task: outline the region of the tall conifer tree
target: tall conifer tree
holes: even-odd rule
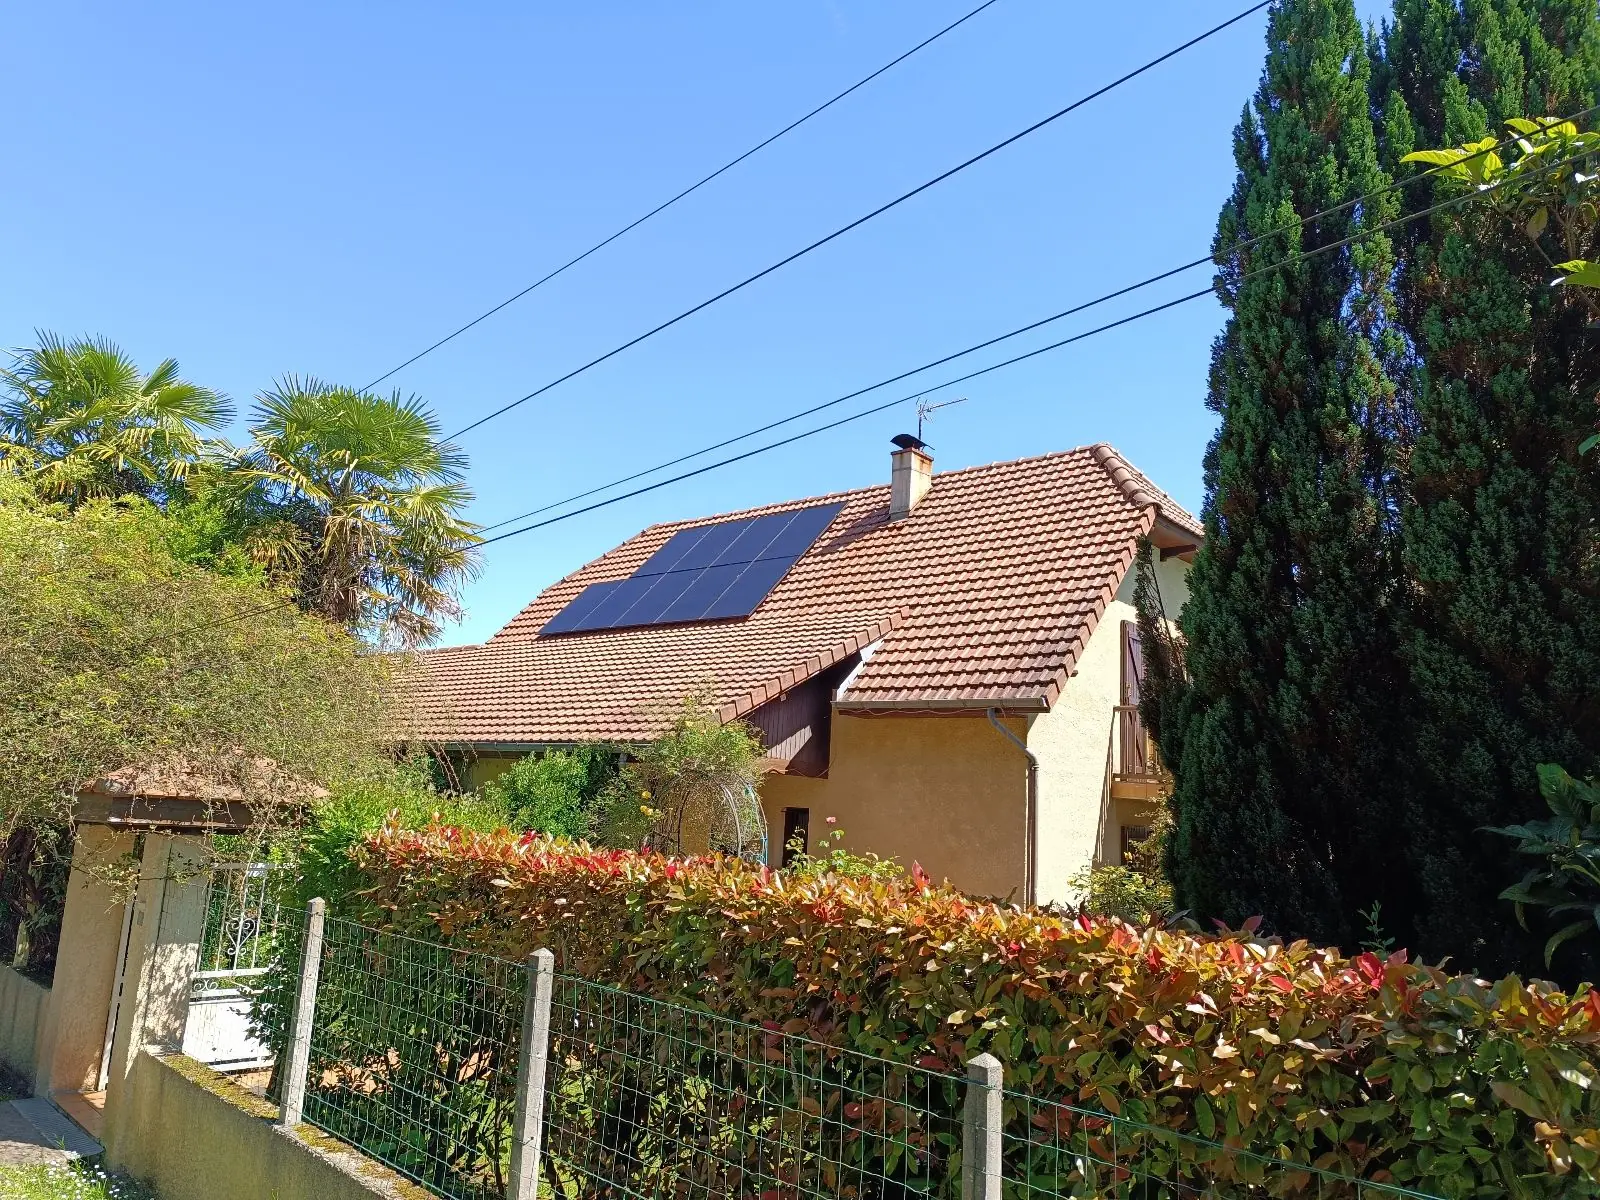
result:
[[[1375,900],[1404,907],[1386,811],[1387,753],[1369,733],[1393,720],[1395,645],[1391,626],[1394,526],[1388,282],[1394,262],[1382,235],[1310,259],[1301,255],[1363,231],[1392,215],[1384,204],[1360,205],[1301,226],[1301,220],[1383,186],[1368,102],[1369,64],[1352,0],[1281,0],[1270,12],[1266,70],[1234,136],[1238,179],[1215,236],[1219,294],[1232,315],[1213,352],[1208,402],[1222,422],[1205,458],[1207,542],[1194,563],[1183,621],[1188,678],[1159,699],[1161,746],[1176,775],[1168,864],[1180,904],[1202,916],[1237,921],[1261,913],[1276,932],[1349,943],[1361,909]],[[1276,232],[1275,236],[1235,254],[1238,242]]]
[[[1416,702],[1401,728],[1408,736],[1403,829],[1421,896],[1410,945],[1429,957],[1453,955],[1458,965],[1488,972],[1540,968],[1543,934],[1521,931],[1498,893],[1524,870],[1508,840],[1482,830],[1542,816],[1534,768],[1547,760],[1584,775],[1600,767],[1600,471],[1579,459],[1578,444],[1594,430],[1600,375],[1600,331],[1588,329],[1586,313],[1550,283],[1555,274],[1526,232],[1484,204],[1470,203],[1405,227],[1397,286],[1400,318],[1413,354],[1411,369],[1399,373],[1415,422],[1404,523],[1404,565],[1412,611],[1404,646]],[[1600,100],[1600,31],[1595,0],[1400,0],[1375,49],[1374,106],[1381,116],[1383,162],[1399,176],[1404,153],[1506,134],[1506,118],[1572,114]],[[1441,197],[1421,184],[1405,190],[1413,212]]]

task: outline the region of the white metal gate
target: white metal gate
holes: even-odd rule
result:
[[[183,1047],[184,1054],[219,1069],[236,1070],[271,1065],[271,1049],[251,1035],[249,1015],[251,990],[267,972],[280,930],[279,890],[287,878],[285,867],[254,863],[214,863],[209,870],[204,927],[197,970],[194,975]]]

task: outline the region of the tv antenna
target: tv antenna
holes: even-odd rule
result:
[[[919,442],[922,438],[925,419],[931,419],[931,414],[939,410],[966,402],[968,397],[962,396],[937,403],[930,403],[926,400],[919,398],[917,405],[917,435]]]

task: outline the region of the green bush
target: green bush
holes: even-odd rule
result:
[[[341,786],[314,808],[306,825],[274,849],[273,858],[293,865],[295,880],[287,899],[301,907],[312,898],[324,898],[333,912],[341,911],[354,892],[368,884],[352,862],[351,851],[388,824],[401,828],[421,829],[436,821],[484,834],[512,826],[513,815],[502,804],[499,796],[484,794],[458,795],[437,791],[426,757],[418,755]]]
[[[1541,910],[1547,918],[1570,917],[1550,935],[1545,947],[1545,963],[1548,968],[1557,949],[1571,940],[1587,967],[1592,967],[1600,940],[1600,810],[1600,781],[1575,779],[1559,766],[1546,764],[1539,767],[1540,790],[1552,814],[1550,819],[1490,830],[1518,841],[1517,852],[1541,860],[1516,884],[1502,892],[1500,898],[1513,901],[1519,922],[1528,929],[1528,909]]]
[[[541,755],[524,757],[481,789],[485,801],[510,815],[509,827],[576,839],[592,835],[603,799],[608,795],[619,770],[619,750],[607,744],[586,744],[567,751],[552,751]]]
[[[804,835],[798,835],[785,846],[792,853],[784,873],[799,878],[808,878],[829,874],[845,878],[870,879],[893,879],[903,874],[904,868],[894,859],[885,859],[874,853],[857,854],[846,850],[840,845],[846,832],[837,826],[835,817],[827,817],[827,831],[820,837],[816,854],[807,852]]]
[[[602,845],[629,849],[644,846],[667,853],[697,853],[709,849],[755,858],[768,848],[763,838],[764,819],[756,789],[763,749],[758,731],[741,720],[724,722],[704,689],[682,698],[659,736],[637,748],[601,796],[590,835]]]
[[[1172,894],[1170,885],[1162,879],[1153,879],[1133,867],[1121,864],[1105,864],[1085,869],[1072,877],[1068,883],[1082,895],[1081,906],[1085,912],[1098,916],[1114,917],[1136,924],[1162,920],[1172,913]]]

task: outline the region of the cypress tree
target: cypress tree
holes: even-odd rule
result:
[[[1270,11],[1267,60],[1258,91],[1235,132],[1237,182],[1220,218],[1215,243],[1219,296],[1232,315],[1214,348],[1207,403],[1222,419],[1204,460],[1206,541],[1189,575],[1190,595],[1182,620],[1186,669],[1151,706],[1163,752],[1175,775],[1167,866],[1182,908],[1233,923],[1260,913],[1275,932],[1349,944],[1359,924],[1356,912],[1374,900],[1404,907],[1384,793],[1390,764],[1382,742],[1369,734],[1394,719],[1392,424],[1394,392],[1389,380],[1392,249],[1382,235],[1312,258],[1300,257],[1388,219],[1386,203],[1360,205],[1301,226],[1301,220],[1383,186],[1368,99],[1370,65],[1352,0],[1282,0]],[[1276,236],[1236,253],[1238,242],[1276,231]]]
[[[1397,285],[1399,322],[1412,350],[1409,368],[1398,374],[1414,423],[1402,536],[1411,612],[1403,643],[1416,706],[1404,719],[1406,762],[1403,829],[1420,895],[1411,948],[1485,972],[1540,969],[1543,934],[1521,931],[1499,893],[1524,871],[1508,840],[1482,831],[1542,816],[1534,767],[1553,761],[1580,775],[1600,770],[1600,472],[1579,460],[1577,445],[1594,429],[1600,374],[1600,336],[1565,290],[1549,287],[1553,273],[1525,232],[1483,205],[1471,203],[1405,227]],[[1403,153],[1505,134],[1506,117],[1571,114],[1595,104],[1600,87],[1600,37],[1594,0],[1397,0],[1394,19],[1374,42],[1374,108],[1380,113],[1383,162],[1398,174]],[[1441,197],[1421,184],[1406,191],[1414,212]]]

